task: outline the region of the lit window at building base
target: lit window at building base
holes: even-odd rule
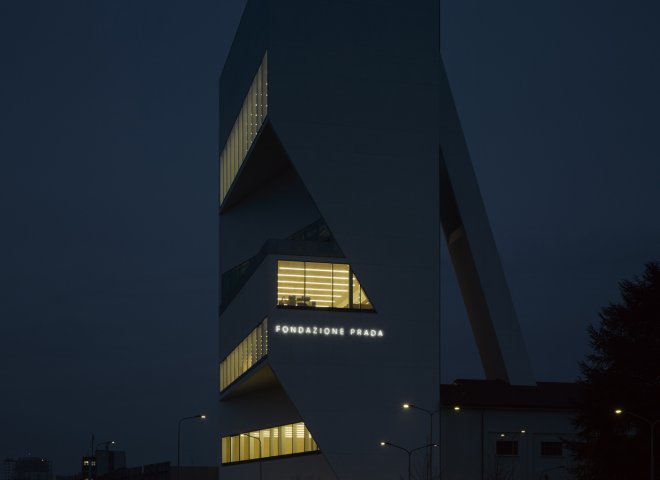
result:
[[[225,464],[298,454],[317,452],[319,448],[303,422],[280,426],[223,437],[221,449],[221,463]]]

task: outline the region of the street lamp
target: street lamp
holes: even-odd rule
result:
[[[660,419],[652,421],[642,416],[628,410],[624,410],[620,408],[614,410],[615,415],[620,415],[624,414],[624,413],[643,421],[649,425],[650,431],[650,446],[651,450],[650,455],[650,479],[654,480],[654,433],[656,425],[660,423]]]
[[[260,480],[262,480],[262,466],[263,462],[262,457],[262,452],[261,439],[258,437],[243,433],[244,434],[240,434],[240,436],[254,439],[258,441],[259,449],[259,476]]]
[[[433,411],[428,410],[410,403],[403,403],[401,407],[405,410],[416,410],[424,413],[429,416],[429,441],[433,443],[433,416],[437,413],[439,413],[439,410]],[[433,470],[432,463],[433,465],[433,454],[431,450],[429,453],[429,457],[428,476],[429,480],[432,478]],[[455,412],[460,410],[460,406],[455,406],[454,408]]]
[[[427,444],[410,450],[398,445],[390,443],[391,442],[381,441],[379,446],[386,447],[390,447],[398,449],[403,451],[408,454],[408,480],[410,480],[411,476],[411,458],[413,453],[420,450],[431,447],[437,447],[438,445],[434,443]]]
[[[190,416],[181,418],[178,423],[177,444],[177,480],[179,480],[180,476],[180,447],[181,429],[181,425],[183,421],[194,419],[199,419],[204,420],[207,418],[205,414],[197,414],[199,415]]]

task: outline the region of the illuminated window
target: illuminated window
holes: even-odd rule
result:
[[[309,453],[319,451],[318,446],[303,422],[248,432],[241,434],[223,437],[221,445],[221,460],[223,464],[296,454]]]
[[[254,78],[247,95],[226,142],[220,157],[220,204],[223,201],[244,160],[266,117],[268,108],[267,69],[267,55],[266,53]]]
[[[518,441],[496,441],[496,455],[503,456],[518,456]]]
[[[348,264],[278,260],[278,278],[277,305],[283,307],[324,308],[374,310],[372,305],[352,270]]]
[[[268,342],[267,319],[263,319],[265,320],[259,325],[220,363],[220,391],[222,391],[247,371],[260,360],[268,354]]]

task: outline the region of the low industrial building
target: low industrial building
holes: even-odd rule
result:
[[[573,423],[576,401],[579,394],[579,385],[574,383],[539,382],[536,386],[512,386],[503,382],[478,380],[458,380],[452,384],[442,386],[441,443],[441,480],[562,480],[570,478],[571,456],[565,442],[573,439],[575,429]]]

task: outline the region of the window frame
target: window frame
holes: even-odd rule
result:
[[[323,260],[306,260],[286,258],[277,258],[276,263],[276,275],[275,290],[276,306],[278,309],[301,310],[327,311],[340,312],[353,312],[376,313],[376,309],[366,293],[366,291],[357,277],[353,269],[349,263]],[[348,278],[346,286],[348,290],[348,306],[344,307],[334,307],[336,306],[321,307],[313,305],[289,305],[284,303],[284,296],[280,297],[280,283],[279,278],[280,262],[290,262],[303,264],[303,298],[307,297],[307,277],[306,264],[324,264],[333,267],[330,276],[330,291],[332,296],[335,288],[334,265],[348,266]],[[357,289],[360,295],[364,294],[368,302],[369,308],[361,306],[363,304],[354,302],[355,295],[354,292],[356,288],[353,282],[357,282]],[[358,305],[357,309],[351,305]]]

